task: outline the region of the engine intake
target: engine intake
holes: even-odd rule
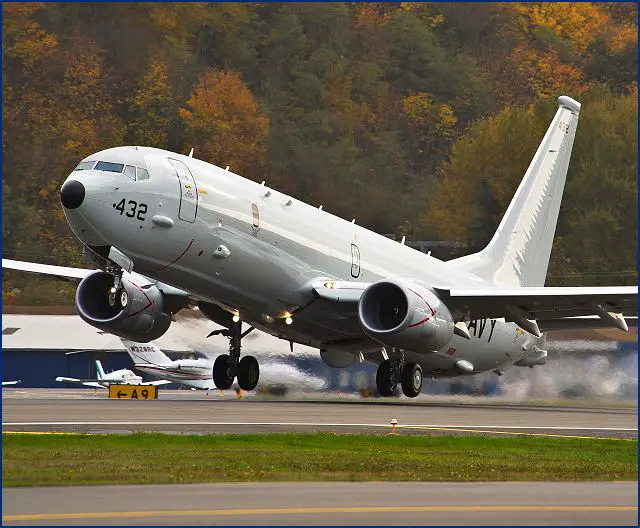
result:
[[[372,284],[365,290],[360,298],[358,312],[361,326],[367,335],[384,344],[418,352],[433,352],[447,344],[453,336],[454,326],[453,318],[445,304],[429,289],[417,284],[394,279],[387,279]]]
[[[171,323],[171,314],[165,312],[168,303],[163,294],[155,285],[140,287],[126,276],[122,276],[121,289],[115,296],[110,291],[113,286],[114,278],[112,274],[98,271],[84,278],[80,283],[76,291],[76,308],[81,318],[89,324],[99,329],[136,342],[149,342],[162,336],[168,329]]]

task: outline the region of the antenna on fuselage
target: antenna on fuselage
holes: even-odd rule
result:
[[[406,236],[403,236],[400,243],[403,245],[405,245]]]
[[[320,205],[319,208],[319,210],[323,210],[323,205]]]
[[[189,153],[188,157],[192,158],[194,153],[194,148],[192,147]]]

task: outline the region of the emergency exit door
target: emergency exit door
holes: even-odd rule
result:
[[[172,164],[176,171],[180,186],[180,204],[178,217],[183,220],[189,222],[194,222],[197,214],[198,196],[196,185],[193,176],[185,164],[178,160],[169,158],[170,163]]]

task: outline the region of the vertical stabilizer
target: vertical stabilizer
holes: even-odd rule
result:
[[[128,353],[135,364],[147,364],[159,366],[166,366],[172,363],[171,359],[156,346],[152,342],[146,343],[138,343],[122,339],[122,341]]]
[[[100,360],[96,360],[97,379],[101,380],[105,379],[105,372],[103,368]]]
[[[558,98],[559,107],[510,204],[491,241],[481,252],[456,259],[450,262],[498,286],[544,286],[570,158],[580,111],[580,103],[565,95]]]

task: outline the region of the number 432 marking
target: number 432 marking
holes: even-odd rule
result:
[[[128,218],[136,218],[141,221],[145,221],[145,215],[147,211],[147,204],[143,203],[139,203],[133,200],[129,200],[125,205],[125,200],[124,198],[117,204],[113,202],[113,207],[120,212],[121,217],[124,213]],[[125,206],[129,210],[125,211]]]

